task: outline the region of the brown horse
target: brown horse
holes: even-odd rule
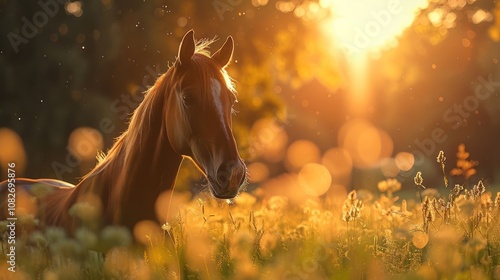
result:
[[[107,155],[101,158],[95,168],[82,178],[76,186],[61,181],[49,179],[17,179],[15,188],[18,193],[23,191],[33,194],[35,187],[42,185],[53,190],[38,201],[39,213],[43,213],[43,224],[63,227],[69,230],[75,229],[79,222],[67,211],[76,203],[89,194],[100,198],[101,212],[100,225],[104,226],[110,224],[123,225],[131,229],[141,220],[156,220],[155,203],[160,193],[173,188],[181,161],[185,157],[192,159],[207,178],[209,191],[217,198],[228,199],[236,197],[246,180],[246,168],[239,154],[232,131],[231,114],[236,95],[232,82],[225,69],[232,57],[234,45],[232,37],[228,37],[223,46],[211,56],[206,49],[211,42],[203,41],[195,43],[193,30],[185,34],[180,45],[176,61],[168,71],[158,78],[154,85],[146,92],[145,97],[132,116],[127,130],[117,139]],[[7,180],[0,184],[0,220],[7,219]]]

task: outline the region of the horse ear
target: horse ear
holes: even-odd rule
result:
[[[229,36],[222,47],[212,55],[212,58],[223,68],[228,65],[232,57],[233,52],[234,48],[234,44],[233,37]]]
[[[180,45],[178,53],[178,60],[181,66],[183,66],[188,65],[195,51],[194,32],[193,30],[189,30],[184,36]]]

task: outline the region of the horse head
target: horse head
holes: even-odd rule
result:
[[[236,98],[236,94],[230,78],[225,70],[232,57],[234,46],[232,37],[228,37],[223,46],[211,56],[206,53],[196,51],[197,47],[194,38],[194,33],[191,29],[184,37],[180,45],[176,62],[173,66],[175,79],[166,100],[166,127],[168,139],[174,151],[183,156],[191,158],[208,179],[210,190],[215,197],[223,199],[234,198],[239,192],[246,179],[246,168],[239,154],[232,130],[231,116]]]

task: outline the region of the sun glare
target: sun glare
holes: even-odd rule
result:
[[[378,51],[384,48],[397,46],[397,37],[407,28],[411,25],[417,13],[429,4],[426,0],[405,1],[399,0],[381,0],[377,1],[369,0],[323,0],[321,4],[330,8],[331,16],[324,21],[323,27],[326,32],[331,34],[337,45],[345,51],[348,55],[361,53],[371,51]]]
[[[407,1],[399,0],[321,0],[320,7],[330,10],[330,15],[323,20],[321,24],[322,30],[333,43],[334,50],[340,50],[345,59],[346,65],[347,90],[349,91],[349,110],[352,115],[358,117],[364,117],[371,112],[371,102],[368,65],[369,57],[378,56],[382,50],[398,46],[398,38],[413,22],[420,10],[428,7],[428,0],[422,0]],[[340,52],[334,51],[336,56]]]

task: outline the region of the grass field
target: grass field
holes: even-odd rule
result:
[[[16,273],[8,272],[6,241],[2,245],[0,272],[0,279],[500,279],[500,192],[494,192],[481,181],[467,182],[475,172],[475,164],[464,156],[450,174],[464,178],[466,184],[445,187],[448,182],[444,154],[440,153],[436,162],[443,168],[443,186],[436,188],[425,185],[425,174],[417,173],[414,180],[415,199],[401,199],[397,196],[402,184],[395,179],[387,179],[378,184],[379,193],[373,194],[367,191],[352,191],[343,197],[326,196],[293,204],[286,196],[274,196],[263,199],[258,198],[258,193],[243,193],[232,202],[222,202],[203,195],[193,198],[188,194],[172,193],[170,209],[175,209],[162,226],[149,222],[143,222],[131,233],[121,227],[107,227],[97,233],[89,221],[93,217],[91,205],[77,205],[71,211],[85,222],[71,237],[56,227],[33,231],[36,220],[28,218],[18,220],[24,231],[19,232],[16,247]],[[106,256],[87,249],[96,247],[106,252]],[[133,235],[143,246],[132,245]],[[6,222],[2,222],[0,232],[7,232]]]

